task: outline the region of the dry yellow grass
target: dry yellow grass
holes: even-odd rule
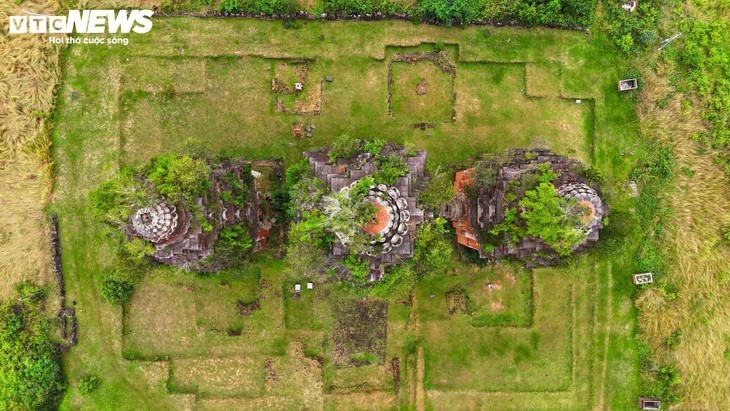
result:
[[[43,209],[47,203],[52,189],[52,162],[50,152],[50,125],[46,119],[53,109],[55,88],[60,78],[59,48],[49,44],[43,35],[7,35],[8,15],[20,15],[27,12],[42,13],[52,13],[55,8],[55,1],[26,1],[21,6],[5,0],[0,6],[0,210],[0,299],[7,297],[11,292],[13,284],[23,279],[32,279],[43,284],[50,279],[50,252],[48,244],[48,232]]]
[[[724,409],[730,402],[730,387],[727,383],[727,377],[730,373],[730,362],[723,357],[727,339],[730,334],[730,284],[721,282],[720,273],[730,272],[730,250],[721,242],[720,229],[730,223],[730,195],[725,174],[713,161],[711,155],[698,155],[698,146],[689,139],[691,135],[704,127],[699,115],[699,106],[696,101],[691,111],[682,110],[682,99],[687,97],[675,92],[667,81],[673,67],[660,64],[654,71],[645,73],[644,89],[639,106],[639,115],[643,133],[673,146],[678,168],[689,167],[695,173],[677,173],[675,187],[666,199],[672,210],[669,247],[677,262],[669,268],[667,280],[677,285],[680,297],[670,303],[655,291],[647,290],[638,300],[642,333],[656,351],[659,362],[676,361],[682,381],[683,400],[678,409]],[[677,329],[681,330],[681,342],[674,350],[668,349],[662,341]],[[654,102],[673,94],[669,105],[662,110]]]

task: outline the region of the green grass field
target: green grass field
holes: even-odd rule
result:
[[[52,209],[59,214],[69,302],[74,300],[79,320],[79,345],[64,357],[64,365],[71,385],[61,409],[292,409],[410,408],[517,409],[630,409],[638,394],[632,292],[626,254],[596,250],[566,266],[529,272],[509,265],[478,267],[454,259],[454,271],[445,276],[427,276],[417,284],[412,302],[368,301],[367,309],[378,326],[358,331],[358,343],[344,347],[339,331],[365,325],[347,304],[357,304],[364,291],[344,284],[320,284],[292,299],[293,280],[284,275],[284,261],[262,257],[247,268],[202,277],[161,267],[148,274],[125,310],[105,304],[98,289],[103,273],[118,258],[104,228],[87,210],[87,193],[122,165],[137,165],[160,153],[184,153],[188,139],[202,140],[210,150],[255,159],[279,157],[290,163],[301,158],[301,151],[330,143],[340,134],[410,143],[428,151],[429,168],[512,147],[542,145],[596,167],[609,179],[604,190],[621,228],[621,211],[631,206],[626,187],[627,175],[640,153],[632,100],[615,91],[620,59],[608,50],[604,39],[583,33],[542,29],[490,28],[488,37],[481,28],[451,29],[400,22],[306,22],[297,30],[286,30],[281,23],[243,19],[158,18],[151,34],[130,36],[130,46],[70,46],[63,57],[64,77],[55,118],[54,153],[58,174]],[[282,94],[289,110],[321,98],[320,115],[278,112],[271,79],[289,82],[297,75],[287,65],[303,60],[309,69],[303,95]],[[445,43],[457,75],[448,77],[429,62],[393,62],[394,53],[432,51],[438,42]],[[87,372],[99,375],[103,383],[95,393],[82,397],[74,382]],[[458,290],[466,297],[463,312],[448,314],[447,293]],[[292,126],[316,124],[312,138],[293,136]],[[260,302],[257,311],[240,316],[239,303]],[[388,69],[393,65],[392,116],[388,104]],[[398,359],[400,375],[397,394],[391,366]],[[434,128],[412,128],[413,122],[435,122]],[[416,93],[421,78],[427,83],[425,95]]]

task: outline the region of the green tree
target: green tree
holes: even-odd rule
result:
[[[519,217],[526,222],[526,235],[540,238],[560,255],[568,255],[574,247],[586,239],[585,225],[583,219],[586,210],[574,200],[569,200],[559,196],[554,186],[547,182],[541,182],[535,189],[527,191],[519,204],[524,210]]]
[[[145,175],[155,185],[158,192],[162,195],[175,202],[179,202],[189,206],[193,205],[196,198],[206,196],[210,188],[209,176],[211,172],[211,168],[204,160],[194,159],[188,156],[178,157],[174,155],[162,155],[152,159],[146,169]]]

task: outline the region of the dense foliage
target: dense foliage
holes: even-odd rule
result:
[[[436,218],[435,220],[421,224],[418,228],[415,239],[413,260],[417,271],[423,274],[444,272],[448,267],[451,261],[453,247],[450,240],[446,237],[447,233],[446,227],[447,221],[442,218]]]
[[[345,259],[344,264],[350,271],[352,279],[356,282],[360,283],[364,283],[367,281],[367,277],[369,273],[369,263],[367,259],[352,254]]]
[[[375,208],[366,200],[365,196],[374,182],[373,177],[364,177],[357,182],[353,188],[324,196],[322,206],[323,212],[326,217],[324,221],[325,229],[330,232],[335,233],[343,244],[349,248],[352,253],[358,254],[364,252],[369,244],[369,237],[362,228],[375,217]]]
[[[322,8],[325,13],[338,16],[359,15],[372,14],[376,13],[389,14],[400,12],[404,12],[408,9],[405,2],[397,0],[322,0]]]
[[[550,183],[542,182],[535,189],[527,191],[524,198],[518,203],[524,210],[519,217],[526,222],[526,235],[542,239],[560,255],[568,255],[574,247],[586,239],[583,218],[585,210],[577,204],[576,200],[569,200],[559,196],[554,186]]]
[[[51,339],[51,323],[42,317],[42,295],[34,294],[20,294],[21,300],[8,302],[0,307],[0,409],[31,409],[35,410],[54,409],[57,401],[64,388],[60,357]]]
[[[525,237],[540,238],[555,251],[561,255],[569,255],[574,247],[584,241],[586,236],[583,219],[587,211],[574,200],[566,199],[558,195],[557,191],[552,182],[557,176],[548,163],[544,163],[539,166],[539,174],[524,174],[520,182],[525,190],[519,199],[514,192],[507,192],[506,199],[510,194],[514,195],[513,201],[518,201],[519,208],[511,207],[506,210],[504,221],[491,229],[490,234],[504,234],[515,244]]]
[[[420,198],[423,203],[434,211],[437,211],[451,201],[456,195],[456,190],[453,184],[453,177],[452,173],[437,169],[431,177],[431,178],[421,194]]]
[[[338,159],[349,159],[354,157],[361,151],[361,140],[359,139],[353,138],[346,134],[343,134],[334,141],[329,152],[329,159],[334,162]]]
[[[103,279],[101,285],[101,292],[103,297],[109,304],[122,305],[128,303],[134,291],[134,285],[129,281],[125,279],[122,279],[112,274]]]
[[[408,166],[402,158],[394,153],[389,156],[377,155],[376,160],[378,170],[372,175],[376,183],[382,183],[388,185],[394,185],[398,178],[406,176],[409,172]]]
[[[632,12],[625,10],[621,7],[622,2],[605,2],[607,15],[608,16],[606,29],[609,37],[616,46],[625,53],[630,53],[644,49],[655,44],[658,40],[657,27],[659,12],[654,0],[642,0],[639,3],[636,11]]]
[[[209,179],[211,168],[203,159],[194,159],[188,156],[162,155],[152,159],[147,166],[144,173],[148,180],[154,184],[157,192],[172,202],[184,204],[189,207],[193,205],[196,198],[206,196],[211,186]]]
[[[695,19],[686,19],[681,22],[680,29],[683,34],[683,46],[677,58],[686,71],[689,84],[697,93],[703,101],[703,110],[702,115],[712,126],[710,131],[697,136],[699,140],[709,146],[720,150],[719,162],[725,167],[726,171],[730,174],[730,20],[723,18],[721,9],[713,9],[708,3],[707,7],[715,17],[707,21],[699,21]]]
[[[296,0],[223,0],[220,7],[220,11],[227,13],[265,14],[263,15],[283,14],[292,15],[298,12],[300,8]]]
[[[251,164],[244,164],[241,168],[241,176],[232,171],[226,172],[221,178],[221,180],[228,188],[220,191],[221,200],[227,203],[230,203],[238,207],[242,207],[249,201],[251,187],[254,182],[254,178],[251,172]]]

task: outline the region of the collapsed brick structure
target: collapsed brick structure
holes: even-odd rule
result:
[[[364,256],[370,260],[369,281],[376,281],[382,278],[385,267],[392,265],[403,259],[413,257],[415,229],[424,219],[423,211],[417,207],[417,200],[414,193],[414,180],[421,180],[424,176],[426,160],[426,151],[417,151],[409,156],[406,147],[391,143],[387,143],[380,153],[385,156],[396,155],[405,161],[409,171],[407,175],[399,178],[392,186],[377,184],[369,189],[367,198],[372,201],[379,211],[378,221],[372,225],[364,227],[365,231],[379,238],[370,242],[374,247]],[[376,172],[375,156],[369,153],[363,152],[350,159],[339,159],[334,163],[330,161],[329,155],[330,147],[320,151],[305,152],[304,155],[314,172],[315,176],[325,182],[332,192],[338,192],[351,186],[359,180]],[[348,249],[339,239],[333,244],[332,257],[343,258],[350,254]]]
[[[224,227],[244,223],[248,225],[254,246],[254,252],[266,247],[269,231],[276,220],[262,207],[270,198],[270,194],[264,190],[259,182],[261,174],[247,166],[270,165],[270,162],[259,162],[239,161],[223,163],[214,169],[209,176],[211,183],[210,200],[203,198],[196,198],[196,205],[200,213],[208,223],[212,225],[212,229],[206,231],[199,221],[195,221],[193,213],[180,206],[161,202],[153,206],[140,208],[133,214],[127,227],[127,235],[130,240],[137,236],[155,245],[155,251],[152,257],[155,261],[201,271],[213,271],[221,266],[206,264],[203,260],[213,254],[215,243]],[[222,193],[233,188],[225,176],[233,174],[238,181],[248,180],[242,173],[252,173],[253,184],[248,185],[249,192],[248,199],[243,205],[237,205],[232,201],[225,201]]]
[[[578,173],[582,166],[577,160],[567,159],[548,150],[538,149],[517,149],[509,152],[507,161],[502,164],[495,164],[496,180],[495,185],[478,190],[468,189],[475,185],[475,167],[456,173],[454,184],[458,196],[439,213],[450,220],[456,231],[458,243],[479,252],[481,258],[497,259],[507,257],[514,257],[524,261],[528,266],[547,265],[558,256],[541,238],[524,237],[517,245],[503,239],[499,245],[493,247],[485,247],[487,235],[492,228],[504,221],[505,214],[508,208],[517,206],[517,201],[508,199],[509,186],[519,180],[526,174],[535,172],[539,164],[549,163],[558,176],[552,183],[556,187],[558,195],[575,200],[589,211],[585,225],[586,237],[584,241],[574,247],[573,251],[578,251],[589,247],[598,240],[603,218],[608,214],[608,208],[602,199],[597,185]]]

